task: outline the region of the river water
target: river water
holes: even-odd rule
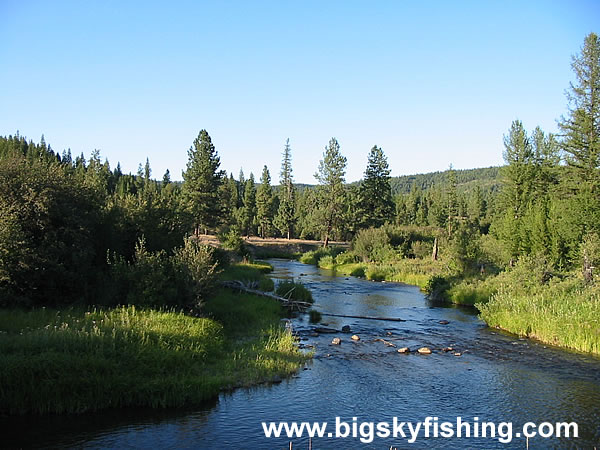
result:
[[[4,444],[28,447],[124,448],[287,449],[291,440],[294,449],[308,449],[308,438],[265,438],[261,422],[328,422],[327,431],[335,433],[335,417],[349,425],[350,435],[345,438],[325,437],[312,439],[312,449],[395,448],[526,448],[526,437],[516,437],[526,422],[574,422],[578,423],[579,439],[567,439],[532,437],[528,448],[600,448],[600,359],[554,348],[529,340],[524,340],[487,328],[472,309],[441,307],[429,304],[417,287],[394,283],[377,283],[355,278],[337,277],[331,272],[294,261],[272,260],[274,279],[299,278],[313,293],[316,309],[324,313],[358,316],[400,318],[403,322],[322,316],[326,324],[312,325],[305,314],[291,320],[291,325],[300,338],[301,347],[314,348],[314,358],[296,375],[280,383],[221,394],[213,403],[191,410],[135,410],[43,418],[32,422],[15,421],[4,433]],[[437,423],[451,422],[456,431],[457,416],[470,423],[472,436],[477,422],[512,422],[512,436],[508,424],[497,430],[496,437],[465,438],[466,426],[462,427],[462,438],[426,437],[423,429],[413,444],[408,426],[401,428],[407,437],[376,437],[369,443],[370,429],[362,422],[389,422],[391,431],[394,418],[399,422],[421,422],[428,416],[437,417]],[[340,330],[345,325],[351,326],[352,333],[315,334],[314,327],[321,326]],[[434,351],[429,355],[419,355],[413,351],[425,345]],[[413,350],[410,354],[398,354],[397,349],[403,347]],[[341,337],[342,345],[331,345],[332,337]],[[357,425],[356,437],[352,437],[352,423]],[[361,338],[356,342],[349,339],[353,333]],[[454,351],[442,351],[451,346]]]

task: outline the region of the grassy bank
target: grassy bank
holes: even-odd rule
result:
[[[399,282],[418,286],[422,289],[426,288],[431,278],[437,275],[445,274],[447,270],[444,264],[440,262],[414,258],[415,259],[406,258],[387,263],[365,262],[356,262],[356,257],[349,252],[345,252],[341,249],[333,248],[307,252],[301,256],[300,261],[306,264],[316,265],[321,268],[332,270],[341,275],[361,277],[374,281],[382,281]]]
[[[489,326],[497,327],[516,334],[537,339],[543,342],[580,351],[600,354],[600,287],[585,287],[580,280],[573,278],[562,281],[552,282],[545,286],[526,292],[508,287],[503,287],[485,303],[476,304],[481,313],[481,317]]]
[[[121,307],[110,309],[76,309],[58,310],[46,308],[27,311],[12,309],[0,310],[0,412],[4,414],[80,412],[125,406],[170,407],[197,404],[215,395],[222,389],[253,384],[294,373],[306,358],[296,349],[291,333],[280,326],[281,308],[277,303],[264,298],[220,290],[205,303],[206,318],[190,317],[179,312]]]

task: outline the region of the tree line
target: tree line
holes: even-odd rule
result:
[[[336,138],[327,143],[314,175],[318,186],[298,189],[293,180],[292,147],[288,139],[284,144],[278,185],[274,185],[270,171],[265,165],[258,180],[240,170],[237,179],[220,169],[220,158],[208,132],[202,129],[190,147],[182,184],[172,182],[168,169],[161,179],[153,178],[149,160],[140,165],[136,174],[123,174],[118,163],[115,169],[94,150],[88,160],[83,154],[73,158],[69,149],[58,154],[43,139],[37,144],[18,134],[0,138],[0,288],[4,299],[61,299],[94,298],[116,261],[134,265],[146,252],[159,255],[160,264],[171,264],[173,273],[181,269],[170,259],[180,249],[192,245],[187,237],[207,233],[223,235],[321,239],[326,247],[331,239],[350,240],[361,231],[386,225],[433,227],[473,257],[464,264],[477,264],[477,253],[466,250],[476,236],[489,235],[501,242],[506,265],[524,255],[539,255],[558,268],[569,268],[580,256],[582,243],[597,238],[600,225],[600,45],[596,34],[587,35],[580,53],[573,57],[574,83],[570,86],[568,114],[559,120],[561,135],[546,133],[538,127],[528,133],[520,121],[514,121],[504,139],[506,165],[499,169],[500,186],[494,182],[496,169],[483,169],[483,183],[477,183],[464,171],[449,170],[430,184],[413,181],[410,189],[393,185],[386,154],[376,145],[370,149],[363,179],[358,183],[345,183],[347,161]]]

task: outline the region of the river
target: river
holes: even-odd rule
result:
[[[285,449],[292,440],[294,449],[308,449],[308,438],[265,438],[261,422],[329,422],[327,430],[334,432],[336,416],[350,426],[367,422],[389,422],[391,431],[394,418],[401,422],[420,422],[429,416],[438,418],[437,424],[448,421],[456,428],[457,416],[470,424],[472,433],[477,422],[513,422],[510,442],[508,424],[498,429],[496,437],[466,438],[464,425],[462,438],[425,438],[423,429],[414,444],[408,443],[411,435],[407,425],[401,429],[407,436],[376,437],[369,443],[370,428],[357,428],[357,438],[324,437],[312,439],[312,449],[351,448],[526,448],[526,438],[517,436],[525,422],[574,422],[578,423],[579,439],[565,439],[532,437],[528,448],[592,448],[600,445],[600,358],[562,350],[487,328],[472,309],[431,305],[417,287],[394,283],[377,283],[349,277],[338,277],[329,271],[287,260],[272,260],[274,279],[294,278],[302,281],[313,293],[316,309],[324,313],[358,316],[402,318],[401,322],[322,316],[327,327],[339,330],[345,325],[351,326],[352,333],[315,334],[306,314],[290,320],[303,348],[314,348],[314,358],[296,375],[277,384],[223,393],[211,404],[191,410],[131,410],[36,419],[36,423],[17,421],[4,433],[5,443],[16,442],[26,447],[122,448]],[[425,345],[434,351],[429,355],[419,355],[413,351]],[[413,352],[400,355],[396,349],[408,346]],[[341,337],[341,345],[331,345],[332,337]],[[360,341],[351,341],[352,334],[359,335]]]

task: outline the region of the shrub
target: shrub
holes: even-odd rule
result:
[[[368,229],[360,230],[357,234],[352,244],[354,253],[364,262],[381,261],[389,255],[390,251],[393,251],[388,235],[383,228],[370,228]]]
[[[437,300],[441,300],[444,296],[446,292],[450,287],[449,281],[444,277],[439,275],[435,275],[430,278],[426,285],[424,289],[430,299]]]
[[[335,266],[335,262],[334,258],[330,255],[325,255],[319,260],[318,265],[320,267],[326,269],[333,269]]]
[[[416,241],[411,244],[411,254],[416,258],[423,259],[430,258],[432,253],[432,246],[430,243],[422,241]]]
[[[369,266],[366,271],[366,278],[369,280],[377,281],[381,281],[386,280],[388,273],[388,272],[385,268],[377,266]]]
[[[123,304],[158,307],[165,306],[185,308],[199,308],[203,300],[212,289],[217,271],[218,262],[214,258],[215,249],[209,246],[200,245],[197,240],[189,238],[185,241],[184,246],[176,250],[173,256],[168,257],[164,251],[150,252],[145,248],[145,241],[142,237],[136,245],[134,261],[129,263],[122,257],[115,255],[108,260],[110,281],[104,301],[105,304]]]
[[[311,292],[302,284],[291,279],[282,281],[278,284],[275,292],[278,295],[285,298],[312,303],[314,302]]]
[[[322,317],[321,313],[319,311],[312,309],[309,312],[309,321],[312,323],[318,323],[321,321]]]
[[[358,262],[358,261],[357,257],[355,253],[351,251],[346,251],[337,255],[335,258],[336,263],[341,265],[344,264],[352,264]]]
[[[224,248],[232,251],[243,257],[249,254],[243,239],[237,231],[232,229],[227,232],[219,235],[219,240],[222,244]]]

